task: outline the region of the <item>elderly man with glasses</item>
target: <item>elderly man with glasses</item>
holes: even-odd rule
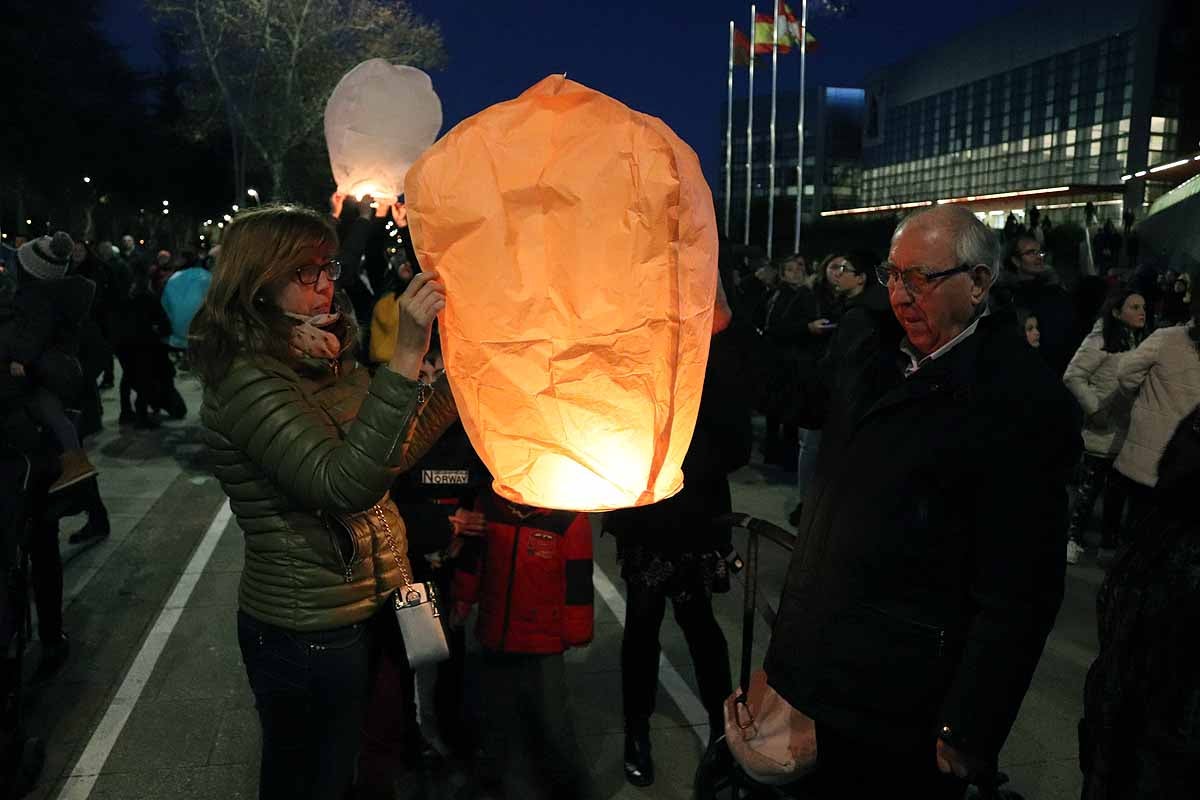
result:
[[[1076,407],[1056,376],[1018,338],[1008,315],[989,313],[988,294],[999,263],[996,236],[964,208],[942,205],[911,215],[896,228],[887,262],[876,269],[903,333],[849,353],[824,379],[804,385],[799,418],[806,427],[823,427],[824,435],[816,478],[807,498],[765,666],[770,689],[816,725],[817,767],[801,784],[805,797],[961,797],[967,781],[988,780],[1022,701],[1062,599],[1067,501],[1065,483],[1080,449]]]

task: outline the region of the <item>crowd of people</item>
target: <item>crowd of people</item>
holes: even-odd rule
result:
[[[601,527],[616,537],[627,603],[621,654],[625,779],[639,787],[656,781],[651,732],[666,601],[687,642],[714,746],[730,733],[724,705],[733,691],[726,638],[713,612],[713,595],[729,590],[733,551],[730,527],[714,522],[732,509],[729,474],[752,461],[752,411],[763,415],[762,464],[798,478],[800,499],[790,518],[799,534],[760,684],[819,745],[819,760],[794,786],[801,797],[962,796],[968,783],[990,779],[1062,600],[1065,569],[1086,554],[1097,501],[1102,505],[1098,559],[1111,567],[1101,598],[1102,651],[1089,676],[1080,750],[1090,798],[1145,796],[1194,781],[1200,687],[1177,668],[1188,646],[1175,604],[1196,618],[1196,511],[1185,495],[1200,474],[1200,308],[1187,277],[1142,269],[1064,284],[1046,258],[1039,227],[992,231],[961,207],[933,207],[903,219],[884,258],[861,247],[771,262],[723,246],[708,369],[681,493],[659,504],[607,514]],[[43,654],[38,673],[48,678],[66,659],[54,497],[71,487],[90,516],[80,540],[108,534],[96,473],[82,443],[102,425],[99,391],[120,392],[120,424],[153,429],[159,412],[180,419],[188,412],[173,380],[184,359],[205,389],[199,415],[210,462],[246,538],[236,632],[263,733],[259,797],[389,797],[402,767],[449,757],[470,765],[481,797],[589,797],[588,763],[576,737],[563,653],[592,641],[592,528],[586,515],[526,506],[498,496],[460,423],[444,372],[435,320],[447,301],[440,280],[417,264],[402,205],[335,195],[330,214],[288,204],[242,211],[225,230],[218,249],[147,254],[132,241],[81,243],[64,232],[22,243],[9,261],[0,338],[5,424],[36,432],[10,444],[37,462],[30,548]],[[438,597],[450,656],[435,665],[410,666],[418,655],[396,621],[417,584]],[[1148,702],[1165,685],[1172,702]]]

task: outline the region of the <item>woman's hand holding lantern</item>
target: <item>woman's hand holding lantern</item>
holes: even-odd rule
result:
[[[428,349],[433,321],[446,306],[445,289],[435,273],[419,273],[410,283],[398,300],[399,319],[396,346],[388,366],[391,370],[414,380],[418,378],[422,361]]]

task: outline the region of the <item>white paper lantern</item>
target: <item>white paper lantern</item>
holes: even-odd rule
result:
[[[405,175],[412,164],[435,140],[442,124],[442,108],[429,76],[421,70],[377,58],[365,61],[343,76],[328,100],[324,116],[325,133],[333,176],[339,192],[360,198],[368,194],[381,198],[394,198],[403,192]]]

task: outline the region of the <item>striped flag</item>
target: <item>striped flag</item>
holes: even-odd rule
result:
[[[751,59],[751,46],[749,38],[741,30],[735,29],[734,33],[733,54],[733,66],[749,66]]]
[[[787,4],[783,3],[780,8],[779,19],[779,50],[781,54],[789,54],[793,49],[799,50],[802,27],[799,20]],[[756,14],[756,21],[754,33],[754,51],[756,55],[770,54],[774,40],[774,21],[770,13]],[[818,42],[810,31],[806,31],[806,51],[811,52],[817,48]]]

